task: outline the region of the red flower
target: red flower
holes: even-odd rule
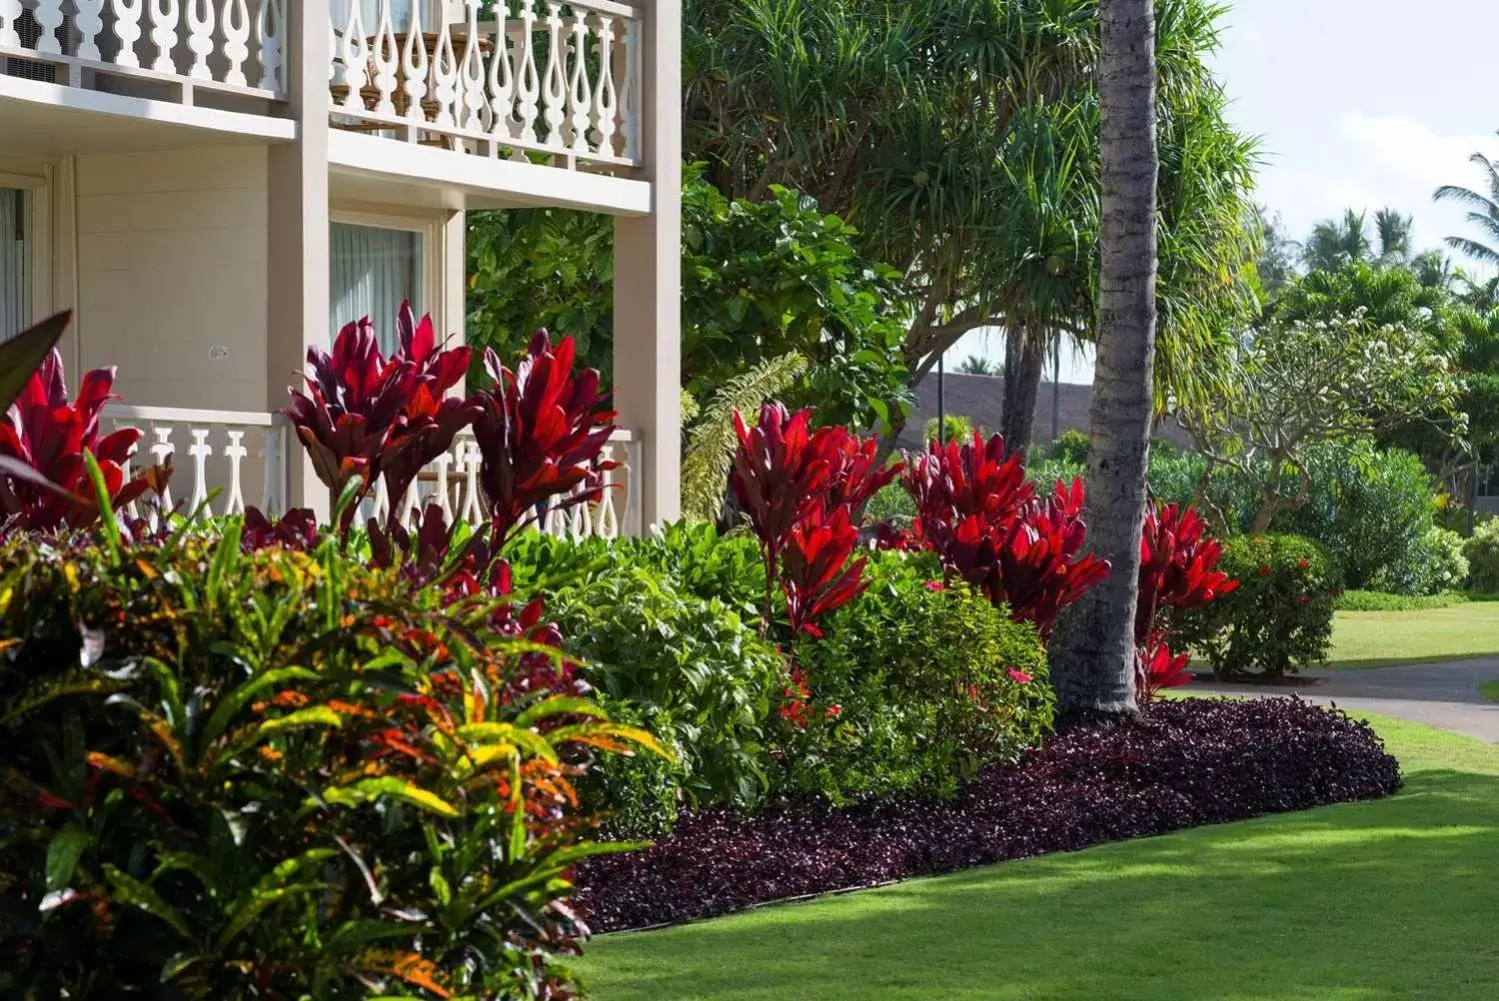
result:
[[[824,715],[825,719],[830,720],[836,719],[841,713],[841,705],[837,704],[831,704],[825,711]]]
[[[1299,598],[1299,604],[1305,604],[1309,602],[1309,596],[1304,595]]]
[[[1300,560],[1298,565],[1300,570],[1307,570],[1309,567],[1309,561],[1305,559]]]
[[[1260,576],[1269,576],[1271,573],[1271,568],[1267,565],[1262,565],[1257,572]]]
[[[941,580],[927,580],[925,584],[926,589],[931,592],[941,592],[946,590],[946,586]]]
[[[1006,675],[1019,684],[1029,684],[1033,679],[1033,675],[1013,668],[1006,668]]]

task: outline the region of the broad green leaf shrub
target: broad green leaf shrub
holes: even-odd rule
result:
[[[985,764],[1016,759],[1026,748],[1036,746],[1052,724],[1054,701],[1047,679],[1044,649],[1034,625],[1012,622],[1007,612],[961,582],[946,586],[931,554],[881,553],[867,567],[869,585],[859,597],[826,618],[821,638],[798,641],[794,654],[808,690],[816,694],[799,721],[789,707],[782,710],[782,786],[790,796],[817,795],[841,804],[914,790],[948,796]]]
[[[651,742],[647,734],[603,719],[557,652],[500,633],[508,606],[483,598],[452,599],[344,558],[330,541],[312,555],[272,549],[241,556],[238,522],[229,521],[222,539],[193,537],[123,549],[78,540],[13,539],[0,553],[0,985],[13,997],[236,999],[265,998],[559,999],[577,996],[555,957],[574,951],[585,930],[564,903],[574,862],[603,848],[585,840],[596,820],[578,807],[573,787],[597,750],[622,751]]]
[[[1373,581],[1377,589],[1401,595],[1424,596],[1438,595],[1465,587],[1470,574],[1469,562],[1464,553],[1465,540],[1458,532],[1436,525],[1427,525],[1408,553]]]
[[[1215,674],[1221,678],[1260,675],[1279,677],[1303,667],[1323,665],[1331,639],[1334,602],[1340,591],[1336,569],[1324,549],[1313,540],[1291,535],[1264,534],[1227,539],[1217,568],[1240,582],[1237,589],[1201,607],[1180,614],[1174,621],[1182,640],[1210,663]]]
[[[621,562],[598,579],[562,590],[549,607],[562,630],[567,650],[587,662],[584,674],[605,707],[650,729],[674,752],[675,762],[622,759],[605,763],[589,787],[599,789],[598,805],[611,815],[616,829],[639,834],[668,830],[676,820],[676,797],[665,792],[680,785],[686,806],[725,805],[747,812],[758,808],[769,790],[768,725],[786,668],[785,659],[773,644],[759,637],[756,623],[717,598],[704,598],[680,586],[663,570]]]
[[[1464,543],[1463,552],[1469,563],[1472,586],[1478,591],[1488,593],[1499,591],[1499,519],[1491,519],[1476,526],[1473,536]]]

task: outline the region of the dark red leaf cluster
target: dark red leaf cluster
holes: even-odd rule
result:
[[[858,544],[864,503],[899,474],[900,464],[884,465],[878,461],[878,443],[874,438],[865,439],[841,426],[811,427],[812,409],[791,413],[777,401],[762,406],[757,423],[751,427],[737,411],[733,417],[739,444],[732,463],[731,487],[761,544],[766,571],[767,591],[766,621],[770,619],[769,595],[772,582],[778,580],[786,600],[792,632],[817,634],[816,619],[848,602],[861,591],[864,558],[849,562]]]
[[[770,809],[748,820],[723,809],[685,815],[675,830],[644,851],[589,860],[578,868],[579,902],[595,931],[613,931],[714,916],[765,902],[948,872],[1007,860],[1326,804],[1377,798],[1400,789],[1399,765],[1368,726],[1341,713],[1288,698],[1246,701],[1192,700],[1158,703],[1135,720],[1063,732],[1018,765],[992,766],[950,800],[911,798],[880,801],[841,811],[822,805],[793,805]]]
[[[33,470],[52,485],[53,489],[18,475],[0,475],[0,526],[10,523],[23,530],[45,532],[88,525],[98,517],[96,492],[86,466],[85,451],[93,454],[100,468],[111,503],[115,511],[153,489],[161,489],[169,472],[166,468],[151,468],[127,478],[126,467],[142,433],[136,428],[122,428],[101,437],[100,420],[104,405],[119,397],[112,394],[114,367],[95,369],[83,377],[76,400],[68,401],[61,355],[54,349],[26,384],[0,422],[0,454]]]
[[[598,371],[587,369],[575,372],[575,347],[572,338],[564,338],[554,346],[544,330],[532,337],[527,356],[514,372],[503,366],[492,349],[486,350],[485,367],[495,383],[492,389],[482,390],[474,398],[479,408],[473,429],[482,457],[481,485],[489,502],[494,543],[501,547],[519,529],[538,519],[543,512],[597,501],[602,493],[602,474],[620,464],[600,458],[615,427],[606,394],[600,391]]]
[[[1083,550],[1087,529],[1081,517],[1084,493],[1081,479],[1067,486],[1059,482],[1052,496],[1041,499],[1026,478],[1020,453],[1006,455],[1002,436],[994,435],[986,443],[977,431],[970,443],[932,441],[926,452],[908,456],[903,482],[915,503],[917,514],[913,527],[914,540],[936,552],[948,574],[963,578],[997,604],[1007,604],[1014,619],[1034,623],[1044,638],[1049,636],[1059,613],[1107,575],[1110,564]]]
[[[466,347],[443,349],[437,342],[429,316],[416,321],[409,303],[403,301],[398,318],[398,348],[388,359],[382,354],[370,317],[345,325],[336,336],[331,353],[313,346],[306,357],[312,374],[305,376],[307,393],[290,388],[291,405],[282,411],[291,421],[319,476],[335,500],[356,475],[363,480],[355,502],[368,495],[376,479],[384,479],[390,500],[389,525],[400,519],[400,502],[421,469],[448,449],[457,433],[474,419],[474,404],[450,394],[467,373],[471,351]],[[355,514],[352,503],[343,513],[340,529],[347,532]]]
[[[241,549],[247,553],[269,548],[278,548],[307,553],[317,546],[321,538],[314,512],[306,508],[291,509],[274,522],[256,507],[250,507],[245,511],[241,541]]]
[[[1222,553],[1221,543],[1206,533],[1206,524],[1193,508],[1170,504],[1148,506],[1142,537],[1138,600],[1135,623],[1136,663],[1136,692],[1142,703],[1152,700],[1161,690],[1190,682],[1187,654],[1175,655],[1170,649],[1172,638],[1169,613],[1198,608],[1237,589],[1238,583],[1216,568]]]

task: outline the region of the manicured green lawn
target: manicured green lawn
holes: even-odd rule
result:
[[[1385,666],[1395,663],[1430,662],[1499,654],[1499,602],[1483,601],[1461,604],[1445,608],[1397,612],[1336,612],[1332,647],[1329,657],[1333,667],[1346,668]]]
[[[777,906],[693,926],[597,940],[580,964],[599,1001],[1168,1001],[1461,1001],[1499,998],[1499,948],[1493,932],[1499,898],[1499,748],[1419,726],[1378,719],[1377,724],[1405,768],[1409,787],[1396,797],[1375,803],[1343,805],[1018,862],[804,904]]]
[[[1480,694],[1486,701],[1499,703],[1499,679],[1481,683],[1479,687]]]

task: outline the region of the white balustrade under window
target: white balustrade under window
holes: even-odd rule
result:
[[[628,471],[639,466],[639,440],[628,430],[616,428],[605,449],[604,458],[622,463],[619,468],[602,472],[603,492],[598,501],[547,510],[534,526],[549,534],[577,539],[592,536],[608,538],[640,534],[638,484]],[[450,523],[455,519],[478,525],[487,518],[480,480],[480,459],[477,444],[468,432],[460,434],[449,451],[427,467],[401,501],[401,521],[414,529],[427,505],[437,503]],[[373,517],[383,522],[391,505],[384,483],[380,482],[361,512],[361,520]]]
[[[641,140],[641,11],[613,0],[442,0],[436,3],[406,0],[337,0],[329,6],[333,16],[330,68],[334,126],[477,154],[526,161],[536,153],[561,166],[627,167],[638,163]]]
[[[21,75],[52,82],[96,86],[98,76],[170,83],[181,88],[183,103],[191,103],[195,87],[274,100],[286,95],[286,0],[0,0],[0,56],[25,61],[31,70]],[[7,62],[0,57],[0,72]]]
[[[110,404],[102,415],[103,434],[121,427],[137,427],[142,433],[130,466],[136,470],[171,459],[173,472],[163,507],[189,517],[241,514],[251,505],[277,518],[287,509],[289,450],[302,447],[286,419],[267,413],[220,411]],[[642,533],[638,485],[629,470],[638,468],[640,441],[630,430],[615,429],[603,456],[623,464],[602,474],[605,487],[599,500],[545,512],[535,527],[550,534],[575,538],[594,536],[609,538]],[[414,528],[428,503],[439,503],[447,519],[479,524],[488,519],[481,486],[479,449],[470,432],[461,432],[449,451],[427,466],[401,502],[402,521]],[[391,503],[382,480],[364,504],[358,521],[373,517],[383,521]],[[150,504],[141,500],[128,512],[133,516],[150,517]]]
[[[280,516],[286,508],[288,447],[295,447],[295,438],[284,419],[267,413],[201,410],[110,404],[101,418],[107,432],[122,427],[137,427],[142,433],[131,465],[136,470],[171,459],[173,472],[163,507],[188,516],[242,514],[248,506],[257,506],[269,516]],[[146,515],[139,503],[131,514]]]

